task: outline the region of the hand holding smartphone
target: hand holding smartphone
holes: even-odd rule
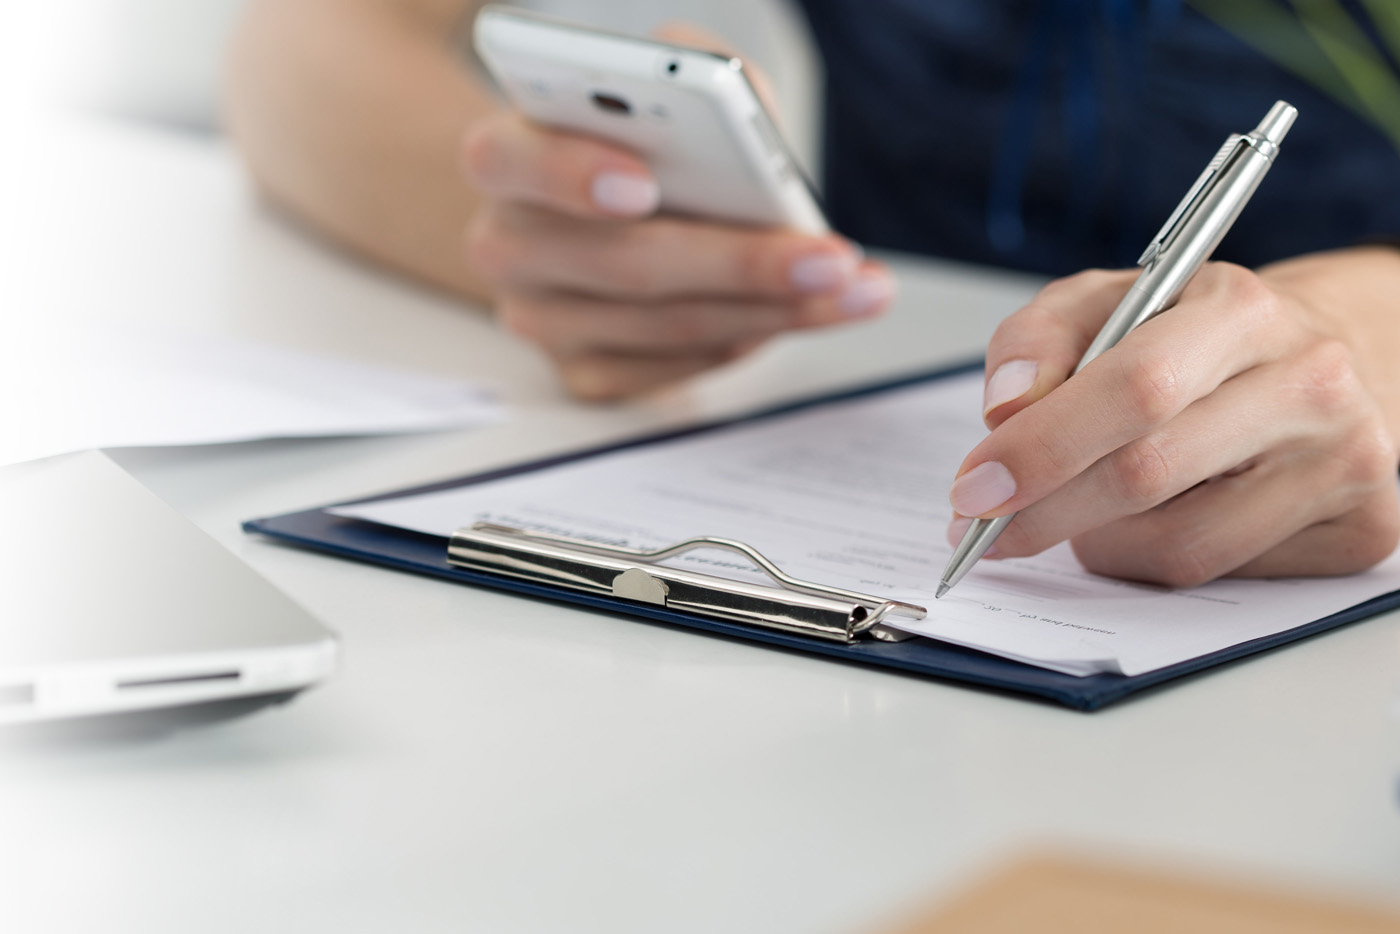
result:
[[[744,355],[778,333],[878,314],[893,296],[893,280],[880,264],[864,260],[857,247],[829,232],[823,214],[736,59],[675,45],[605,33],[492,6],[478,16],[475,45],[514,108],[470,127],[463,152],[467,175],[484,197],[469,234],[469,259],[493,286],[500,321],[547,350],[573,392],[587,398],[615,398],[670,383]]]
[[[603,32],[503,7],[488,6],[478,15],[474,43],[479,55],[515,108],[536,123],[613,142],[643,157],[657,177],[664,211],[752,225],[788,227],[812,234],[825,234],[829,228],[812,191],[736,57],[651,40]]]

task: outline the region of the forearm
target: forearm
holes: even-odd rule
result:
[[[462,235],[477,199],[462,177],[457,160],[464,126],[498,105],[464,66],[455,47],[465,15],[475,4],[454,0],[253,0],[232,48],[227,109],[231,129],[260,187],[276,202],[350,250],[460,295],[482,299],[486,289],[468,273],[462,254]]]
[[[1400,445],[1400,249],[1387,246],[1368,246],[1302,256],[1259,269],[1262,278],[1300,300],[1315,319],[1316,329],[1342,340],[1351,348],[1358,374],[1383,410],[1392,440]]]

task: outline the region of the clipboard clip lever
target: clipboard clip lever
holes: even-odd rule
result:
[[[913,636],[883,624],[888,615],[900,615],[920,619],[927,615],[924,607],[799,580],[788,575],[750,545],[731,539],[705,536],[688,539],[661,549],[644,550],[483,522],[456,531],[449,541],[447,561],[452,566],[692,613],[696,615],[850,644],[867,637],[883,641],[902,641]],[[698,549],[718,549],[742,555],[778,585],[774,587],[663,566],[658,562]]]

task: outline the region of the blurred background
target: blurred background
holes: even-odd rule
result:
[[[73,108],[200,133],[218,133],[220,121],[220,85],[224,50],[247,0],[5,0],[0,5],[0,108],[56,107]],[[816,148],[820,72],[801,15],[785,0],[536,0],[516,5],[619,30],[644,33],[669,20],[690,21],[726,38],[767,71],[779,93],[784,121],[795,148],[810,167]]]

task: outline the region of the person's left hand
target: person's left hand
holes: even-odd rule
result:
[[[1186,588],[1223,576],[1330,575],[1360,571],[1386,558],[1400,540],[1400,503],[1397,496],[1397,382],[1400,333],[1395,297],[1400,286],[1400,251],[1366,249],[1305,257],[1256,272],[1222,262],[1205,265],[1173,308],[1138,328],[1066,382],[1067,377],[1138,271],[1090,271],[1054,282],[999,327],[988,349],[985,418],[993,432],[965,458],[950,494],[959,517],[991,518],[1018,512],[988,557],[1030,556],[1068,538],[1087,570],[1111,576]],[[956,544],[970,520],[958,517],[948,531]]]

